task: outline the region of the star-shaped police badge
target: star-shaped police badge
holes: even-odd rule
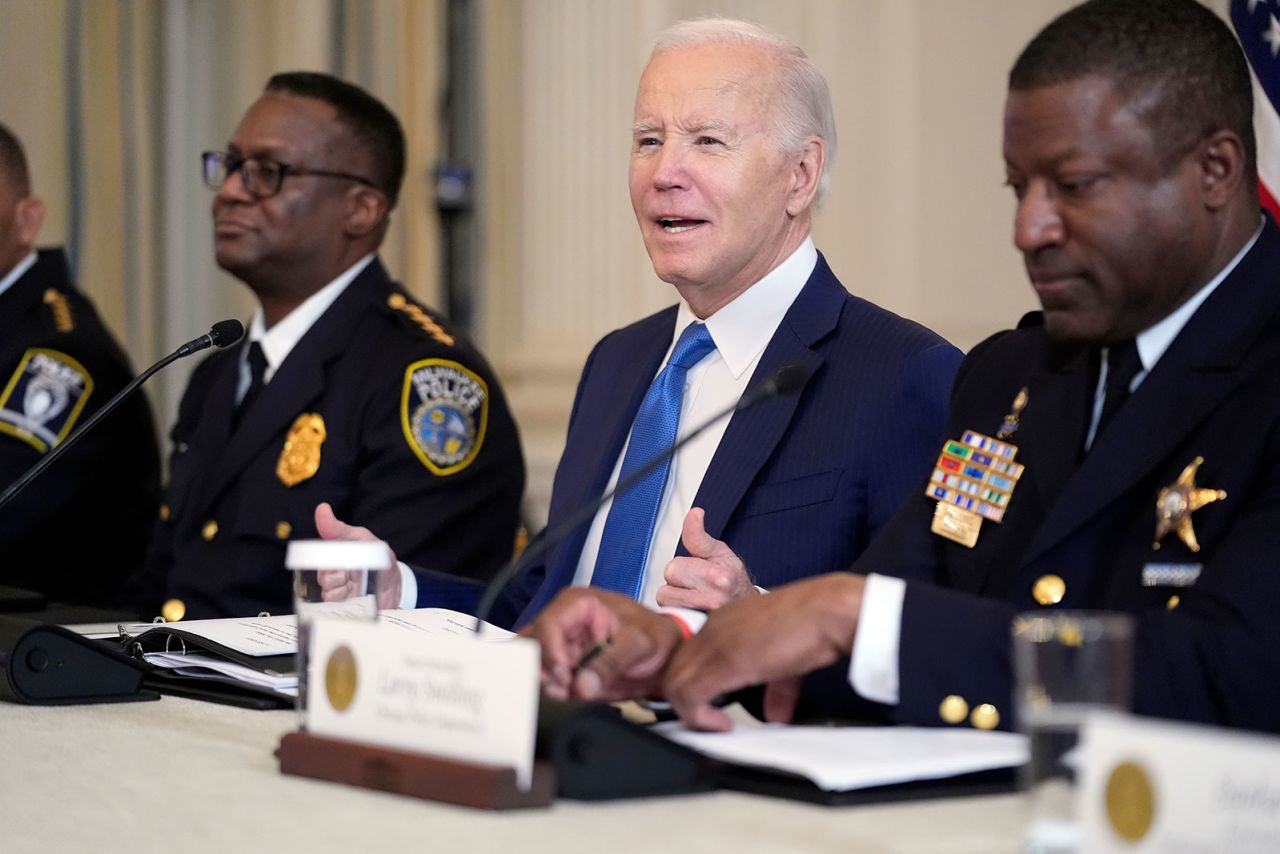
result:
[[[1204,461],[1203,457],[1198,456],[1185,467],[1174,483],[1161,489],[1156,500],[1156,512],[1157,522],[1153,549],[1159,549],[1163,538],[1171,531],[1176,531],[1178,537],[1193,552],[1199,552],[1200,548],[1193,528],[1191,514],[1206,505],[1227,498],[1226,490],[1198,488],[1195,483],[1197,469]]]

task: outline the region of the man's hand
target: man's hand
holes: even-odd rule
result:
[[[838,573],[814,577],[773,590],[768,595],[736,601],[712,613],[703,629],[680,647],[667,669],[663,685],[666,696],[684,721],[694,729],[731,730],[731,720],[711,703],[715,697],[751,685],[766,683],[765,712],[766,720],[788,722],[794,713],[802,675],[851,654],[865,580],[865,576]]]
[[[321,588],[323,601],[343,601],[363,594],[365,590],[365,571],[322,570],[317,573],[317,579]],[[356,540],[371,541],[379,539],[366,528],[350,525],[338,519],[327,502],[322,502],[315,509],[315,524],[319,536],[326,540]],[[377,604],[379,609],[394,609],[400,606],[402,595],[402,581],[399,567],[394,554],[388,546],[389,565],[387,569],[379,571],[380,583],[377,592]]]
[[[544,692],[551,699],[618,700],[650,696],[660,683],[663,669],[683,638],[683,631],[674,619],[649,610],[627,597],[608,591],[588,587],[564,589],[520,634],[538,641],[542,650],[541,680]]]
[[[696,507],[689,511],[683,524],[682,541],[691,556],[674,558],[666,565],[664,575],[666,584],[657,591],[656,602],[663,607],[683,607],[704,610],[716,609],[739,597],[759,595],[759,591],[752,582],[741,559],[724,543],[707,534],[704,527],[705,511]]]

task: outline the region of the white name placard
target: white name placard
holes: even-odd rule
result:
[[[1079,804],[1084,833],[1082,852],[1143,852],[1267,854],[1280,850],[1280,738],[1101,712],[1088,720],[1082,734],[1082,777]]]
[[[463,637],[408,637],[401,630],[371,622],[320,619],[315,622],[308,675],[306,727],[313,734],[515,769],[519,786],[527,790],[531,782],[539,691],[539,648],[535,641],[519,638],[497,642]]]

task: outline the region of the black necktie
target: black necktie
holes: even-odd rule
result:
[[[233,428],[239,424],[243,416],[263,387],[267,361],[259,341],[252,341],[249,346],[247,354],[247,362],[250,372],[250,383],[247,390],[236,409],[233,421]]]
[[[1131,383],[1136,375],[1143,369],[1135,339],[1127,339],[1110,346],[1106,355],[1107,367],[1103,406],[1095,433],[1095,440],[1103,431],[1129,396]]]

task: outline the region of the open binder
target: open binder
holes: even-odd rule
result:
[[[205,664],[218,662],[234,664],[267,677],[287,677],[273,681],[296,685],[295,654],[293,650],[281,652],[275,647],[263,647],[262,651],[248,651],[222,642],[201,630],[201,621],[185,624],[155,624],[143,627],[121,626],[121,642],[126,652],[146,665],[145,686],[160,693],[256,709],[281,709],[294,707],[294,695],[249,680],[231,673],[220,672]],[[289,618],[253,618],[258,621],[274,619],[291,629],[293,620]]]
[[[284,615],[190,621],[178,623],[130,624],[120,625],[120,640],[129,654],[148,664],[147,687],[169,694],[259,709],[290,708],[295,704],[297,631],[295,615]],[[381,612],[379,622],[423,639],[436,635],[473,635],[474,617],[445,609],[407,609]],[[510,637],[512,633],[486,623],[480,636],[484,639]],[[210,669],[217,664],[238,665],[243,671],[216,673]]]

